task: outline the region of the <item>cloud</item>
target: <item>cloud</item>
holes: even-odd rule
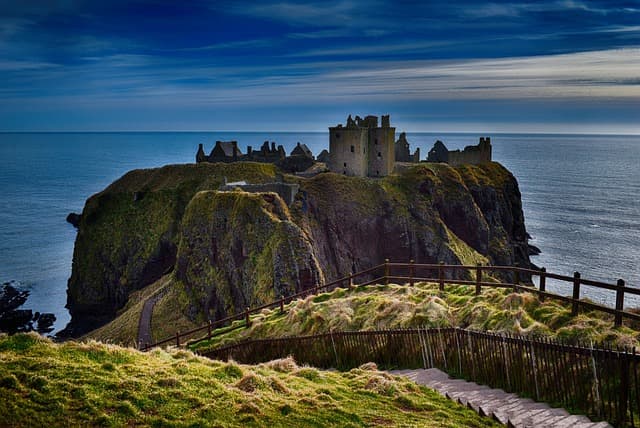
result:
[[[193,52],[212,51],[234,49],[247,49],[256,48],[273,47],[276,42],[272,39],[253,39],[249,40],[241,40],[217,43],[203,46],[173,49],[171,51]]]
[[[56,96],[72,93],[87,96],[94,102],[100,99],[127,104],[141,100],[172,99],[172,103],[219,105],[280,105],[290,103],[314,103],[325,104],[345,99],[378,101],[455,100],[536,100],[601,99],[640,100],[640,48],[533,57],[474,60],[380,62],[354,61],[337,68],[331,62],[273,67],[212,67],[194,63],[168,63],[152,56],[128,55],[114,55],[107,58],[96,58],[92,63],[59,71],[50,77],[57,82]]]
[[[349,1],[305,2],[292,2],[282,1],[280,2],[263,2],[256,4],[249,4],[243,3],[237,4],[228,9],[232,13],[276,21],[282,21],[293,26],[328,27],[337,27],[352,21],[358,9],[358,3]]]

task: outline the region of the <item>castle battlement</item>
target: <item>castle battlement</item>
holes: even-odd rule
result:
[[[478,145],[472,146],[466,146],[463,151],[457,150],[449,151],[441,141],[437,141],[429,152],[427,162],[444,162],[454,166],[465,164],[478,164],[492,161],[492,149],[490,137],[480,137]]]
[[[389,115],[382,116],[382,126],[378,126],[378,116],[367,116],[363,118],[358,116],[354,119],[349,115],[345,127],[341,124],[329,128],[330,137],[329,160],[329,170],[351,176],[364,176],[377,177],[389,175],[393,170],[395,162],[395,128],[390,126]]]

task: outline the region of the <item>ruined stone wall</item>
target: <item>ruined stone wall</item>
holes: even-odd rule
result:
[[[369,129],[368,148],[369,146],[368,161],[368,176],[373,177],[380,177],[390,175],[393,171],[395,160],[395,128],[391,127],[375,128]]]
[[[288,206],[292,204],[299,189],[299,185],[297,184],[282,183],[278,182],[272,182],[274,183],[256,184],[228,185],[224,185],[220,187],[220,190],[225,191],[230,191],[239,188],[245,192],[254,193],[260,193],[271,192],[279,195]]]
[[[486,138],[480,137],[480,143],[476,146],[467,146],[463,151],[457,150],[448,152],[448,163],[453,166],[464,164],[478,164],[492,161],[492,151],[489,137]]]
[[[329,167],[331,171],[344,174],[350,176],[367,176],[367,157],[368,133],[366,128],[352,127],[335,127],[329,128],[330,134],[330,158]]]

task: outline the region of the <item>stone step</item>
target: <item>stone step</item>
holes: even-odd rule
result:
[[[487,386],[465,381],[460,379],[451,379],[445,373],[436,369],[420,370],[410,370],[392,371],[392,374],[403,375],[418,383],[432,388],[446,397],[472,409],[483,416],[488,416],[501,423],[510,427],[527,428],[547,427],[554,428],[608,428],[612,426],[605,422],[591,422],[586,416],[576,415],[570,415],[566,410],[559,408],[551,408],[547,404],[534,401],[528,398],[521,398],[512,393],[508,393],[501,389],[492,389]]]
[[[552,419],[560,419],[569,416],[569,413],[562,409],[548,408],[541,412],[540,412],[532,416],[530,421],[526,421],[533,426],[546,426],[547,422]]]

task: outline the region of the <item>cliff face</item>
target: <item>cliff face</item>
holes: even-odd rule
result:
[[[207,191],[196,194],[188,205],[182,221],[182,232],[175,273],[175,278],[185,289],[189,297],[188,314],[190,318],[195,319],[204,315],[215,318],[221,318],[229,314],[273,300],[280,296],[292,294],[307,286],[322,282],[324,278],[321,267],[315,257],[311,243],[303,231],[293,222],[288,209],[276,193],[263,193],[253,194],[240,191],[226,192]]]
[[[453,168],[443,164],[418,164],[395,175],[379,179],[347,177],[332,173],[322,174],[310,179],[286,176],[286,181],[299,183],[301,190],[290,208],[274,193],[215,192],[225,176],[231,181],[243,180],[253,183],[273,181],[276,175],[275,167],[267,164],[238,163],[170,166],[159,169],[132,171],[87,201],[81,219],[74,253],[73,272],[69,281],[68,304],[75,327],[97,317],[102,321],[114,317],[117,310],[125,304],[129,293],[154,281],[174,267],[173,286],[185,292],[184,313],[193,320],[217,318],[338,277],[379,263],[386,258],[396,261],[414,260],[419,263],[480,263],[529,265],[525,228],[517,182],[507,170],[497,163]]]
[[[312,236],[314,249],[328,279],[350,273],[353,264],[360,271],[378,263],[385,259],[406,262],[412,259],[419,263],[436,263],[467,264],[484,263],[529,266],[525,227],[517,181],[505,168],[495,162],[481,165],[452,168],[443,164],[423,164],[414,166],[397,175],[378,180],[340,176],[335,174],[323,174],[301,182],[302,195],[293,210],[297,221]]]
[[[272,181],[276,175],[274,165],[253,164],[222,164],[174,165],[155,169],[131,171],[102,191],[88,199],[79,222],[73,257],[72,274],[68,282],[67,304],[73,320],[63,334],[79,335],[114,317],[117,310],[124,306],[130,293],[154,282],[175,266],[178,245],[180,224],[185,208],[197,191],[218,188],[226,176],[230,181],[245,180],[258,183]]]

